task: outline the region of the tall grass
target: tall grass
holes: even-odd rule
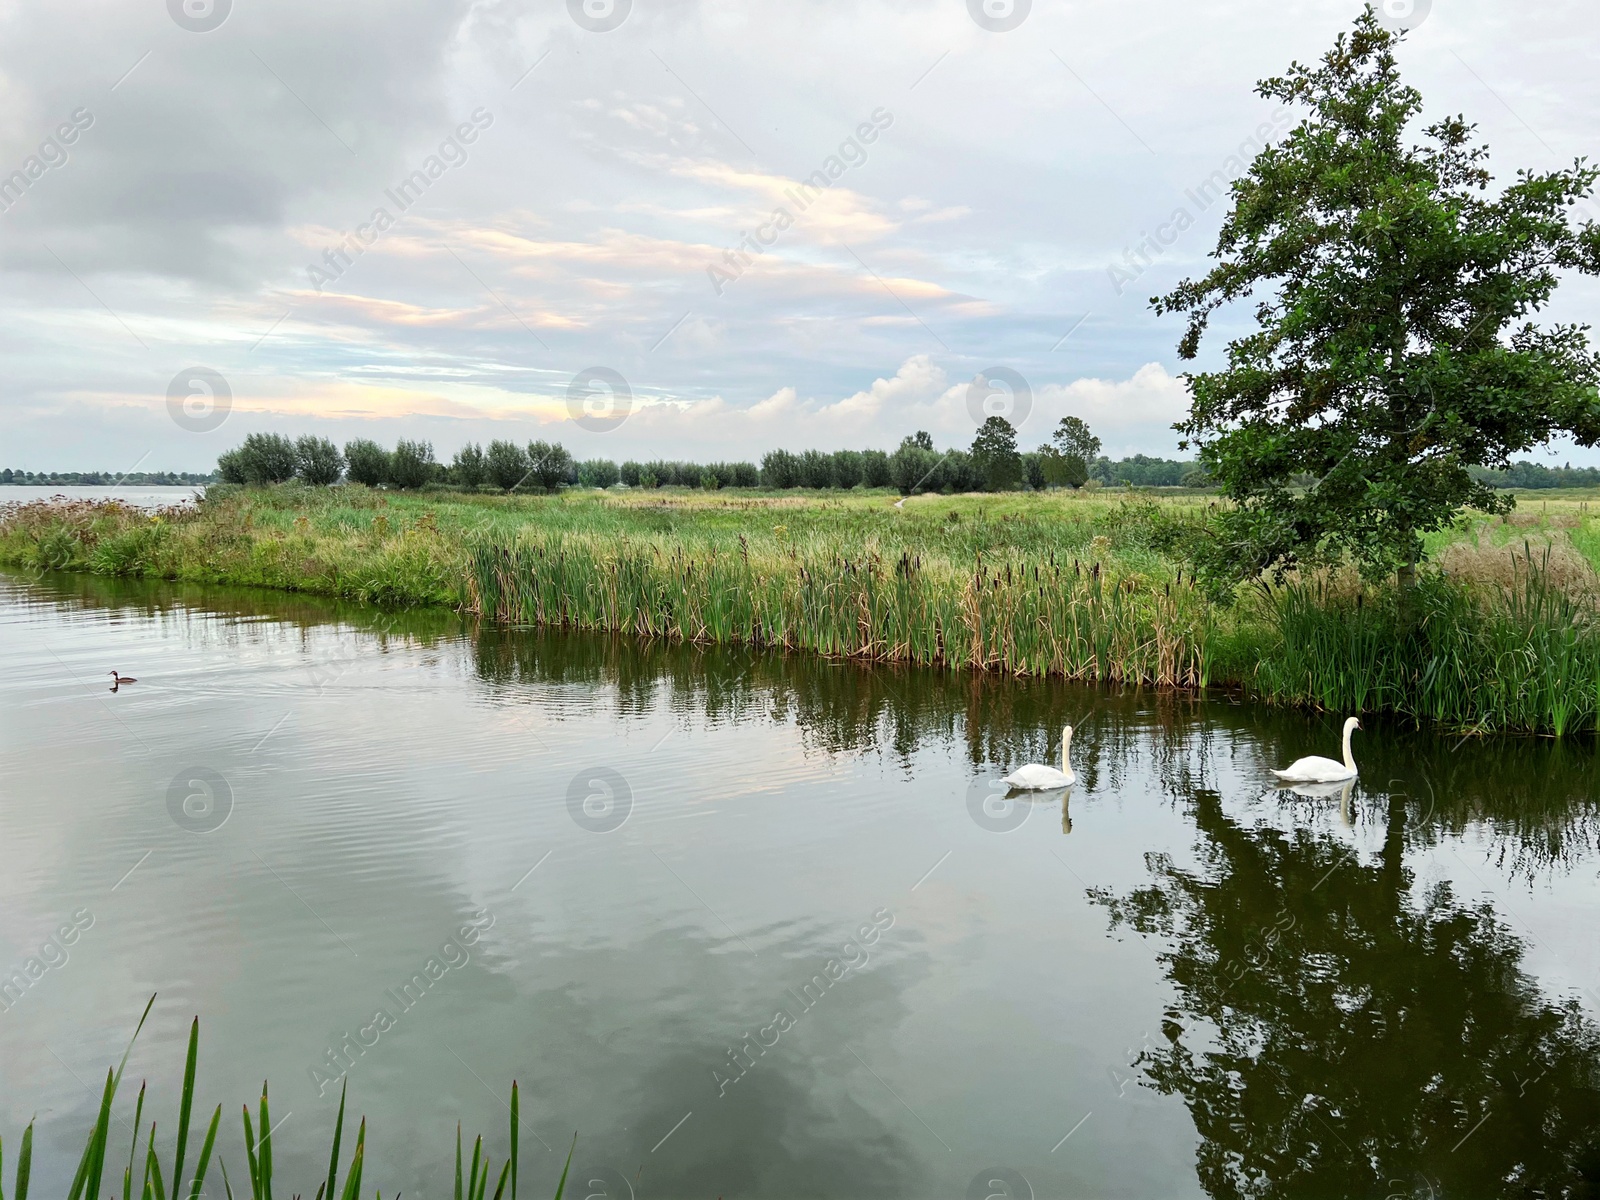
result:
[[[1192,584],[1169,581],[1157,586],[1128,577],[1111,580],[1098,563],[1006,557],[1002,564],[978,560],[970,572],[956,573],[947,563],[929,564],[907,550],[890,560],[873,550],[752,554],[742,538],[737,551],[666,549],[658,545],[557,534],[537,534],[518,538],[486,537],[474,542],[468,559],[468,609],[485,617],[520,625],[609,631],[693,643],[737,644],[812,652],[830,657],[1129,683],[1200,687],[1209,681],[1205,647],[1210,611]]]
[[[1592,597],[1562,589],[1551,576],[1548,559],[1525,547],[1522,555],[1513,555],[1511,580],[1505,587],[1472,587],[1440,575],[1424,576],[1408,595],[1394,591],[1342,593],[1325,580],[1298,582],[1268,592],[1263,604],[1278,641],[1255,669],[1256,687],[1272,698],[1346,712],[1386,710],[1461,729],[1545,732],[1558,736],[1600,728],[1600,614]]]
[[[134,1133],[122,1179],[121,1200],[168,1200],[180,1200],[184,1191],[184,1171],[189,1145],[198,1055],[199,1017],[191,1025],[170,1173],[164,1172],[156,1148],[156,1123],[152,1120],[141,1160],[139,1152],[146,1087],[141,1083],[133,1123]],[[97,1116],[80,1159],[66,1200],[101,1200],[103,1179],[110,1151],[110,1129],[114,1102],[129,1055],[155,1001],[152,995],[117,1068],[108,1070]],[[250,1200],[273,1200],[274,1174],[269,1094],[264,1082],[255,1124],[248,1105],[243,1106],[242,1119]],[[315,1200],[361,1200],[366,1124],[362,1117],[349,1161],[344,1165],[344,1186],[339,1190],[341,1147],[346,1107],[343,1091],[334,1128],[327,1177],[319,1182]],[[474,1142],[470,1166],[464,1178],[461,1129],[458,1123],[455,1152],[455,1183],[453,1200],[484,1200],[493,1165],[480,1134]],[[505,1200],[508,1181],[511,1200],[517,1197],[519,1152],[519,1092],[513,1082],[510,1105],[510,1150],[497,1179],[493,1200]],[[187,1190],[188,1200],[200,1200],[216,1144],[223,1109],[220,1103],[211,1116]],[[32,1167],[33,1125],[31,1121],[21,1138],[13,1188],[13,1200],[27,1200]],[[570,1149],[554,1198],[562,1200],[573,1153]],[[217,1159],[227,1200],[235,1200],[224,1161]],[[0,1200],[4,1200],[3,1146],[0,1142]],[[113,1200],[118,1196],[114,1189],[107,1194]]]

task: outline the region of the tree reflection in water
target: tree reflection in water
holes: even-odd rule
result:
[[[1188,871],[1161,854],[1146,860],[1154,882],[1125,896],[1092,893],[1110,912],[1112,923],[1164,941],[1159,960],[1178,995],[1163,1027],[1168,1044],[1146,1051],[1139,1061],[1151,1088],[1184,1097],[1201,1139],[1196,1162],[1200,1183],[1212,1197],[1600,1196],[1600,1034],[1574,1001],[1552,1003],[1520,964],[1526,947],[1486,905],[1466,906],[1443,884],[1417,895],[1405,862],[1407,799],[1390,797],[1382,849],[1370,864],[1335,837],[1302,828],[1247,827],[1227,816],[1216,791],[1190,793],[1200,866]]]

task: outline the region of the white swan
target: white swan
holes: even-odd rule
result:
[[[1021,767],[1001,781],[1013,789],[1040,791],[1071,787],[1075,781],[1075,776],[1068,764],[1068,754],[1072,732],[1072,726],[1066,726],[1063,731],[1061,769],[1039,764],[1029,764]]]
[[[1346,720],[1343,730],[1343,763],[1317,755],[1306,757],[1297,760],[1284,770],[1273,770],[1273,774],[1283,781],[1295,783],[1331,783],[1354,779],[1358,772],[1351,752],[1351,734],[1361,726],[1359,720],[1353,716]]]

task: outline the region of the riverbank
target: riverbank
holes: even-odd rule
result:
[[[1282,587],[1248,586],[1220,600],[1195,588],[1187,555],[1208,533],[1209,496],[1071,493],[914,497],[899,509],[890,493],[569,492],[536,497],[289,487],[217,490],[197,507],[149,514],[114,504],[78,502],[13,506],[0,517],[0,560],[25,567],[265,586],[391,606],[445,605],[507,623],[589,629],[692,642],[753,645],[861,660],[1169,687],[1236,686],[1273,700],[1352,711],[1387,711],[1467,729],[1565,733],[1594,730],[1600,711],[1600,633],[1595,619],[1600,538],[1584,498],[1552,500],[1503,520],[1467,520],[1429,545],[1438,564],[1403,606],[1393,591],[1328,577]]]

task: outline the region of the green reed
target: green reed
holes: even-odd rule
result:
[[[176,1139],[169,1173],[164,1173],[156,1147],[156,1123],[151,1121],[142,1159],[138,1156],[146,1089],[141,1084],[133,1122],[134,1134],[122,1180],[121,1200],[168,1200],[180,1200],[189,1145],[198,1055],[199,1021],[196,1017],[191,1026],[179,1106]],[[110,1128],[115,1097],[131,1051],[155,1001],[152,995],[117,1068],[108,1070],[97,1116],[76,1169],[67,1200],[101,1200],[103,1178],[110,1151]],[[274,1177],[272,1131],[268,1090],[264,1082],[255,1124],[248,1104],[241,1113],[251,1200],[272,1200]],[[334,1126],[327,1178],[319,1182],[315,1200],[361,1200],[366,1124],[362,1118],[349,1161],[345,1164],[343,1190],[338,1189],[347,1096],[342,1092]],[[461,1129],[457,1124],[454,1200],[484,1200],[493,1165],[480,1136],[474,1141],[470,1169],[463,1179]],[[510,1152],[499,1174],[493,1200],[505,1200],[508,1182],[510,1200],[516,1200],[518,1184],[520,1100],[517,1085],[513,1082],[510,1104]],[[213,1155],[222,1114],[220,1103],[212,1114],[188,1187],[188,1200],[200,1200]],[[32,1167],[33,1125],[31,1121],[21,1138],[13,1188],[13,1200],[27,1200]],[[235,1200],[224,1160],[217,1158],[227,1200]],[[572,1157],[571,1148],[554,1199],[562,1200]],[[3,1145],[0,1141],[0,1200],[6,1200],[3,1183]],[[112,1200],[118,1195],[114,1188],[107,1195]]]
[[[1197,686],[1208,682],[1204,640],[1210,619],[1205,603],[1190,584],[1141,585],[1131,578],[1111,580],[1097,563],[1065,562],[1051,554],[1035,561],[1011,557],[958,574],[942,563],[925,567],[919,554],[791,548],[788,554],[661,546],[657,543],[538,533],[518,538],[487,537],[475,542],[468,557],[468,608],[488,618],[521,625],[617,632],[692,643],[736,644],[813,652],[828,657],[1118,682]]]
[[[1338,594],[1324,582],[1296,582],[1266,593],[1264,618],[1277,630],[1277,642],[1256,668],[1254,683],[1267,697],[1347,712],[1386,710],[1462,729],[1548,732],[1558,736],[1600,728],[1600,617],[1593,600],[1556,587],[1545,563],[1528,552],[1517,558],[1510,587],[1469,586],[1441,576],[1426,576],[1409,592]]]

